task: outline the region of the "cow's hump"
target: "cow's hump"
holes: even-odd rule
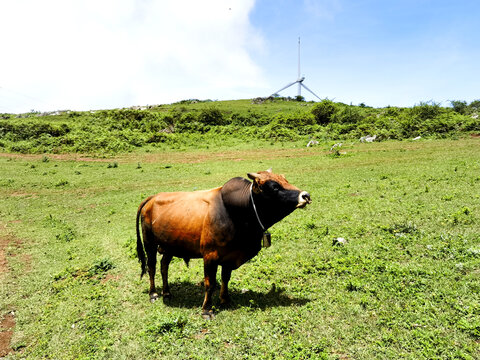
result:
[[[250,195],[250,188],[251,182],[241,177],[237,177],[233,178],[223,185],[221,191],[222,199],[226,208],[245,208],[249,205]]]

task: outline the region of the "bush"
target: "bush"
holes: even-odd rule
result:
[[[480,131],[480,122],[478,119],[478,118],[467,117],[463,122],[461,128],[461,130],[466,131],[476,131],[476,132]]]
[[[110,130],[122,130],[127,129],[134,130],[134,129],[143,131],[164,128],[168,125],[160,114],[155,112],[144,110],[121,109],[119,110],[104,110],[97,112],[91,120],[93,123],[102,125]]]
[[[364,117],[362,113],[358,107],[350,106],[346,105],[337,110],[331,117],[331,121],[336,123],[345,124],[356,124],[362,121]]]
[[[312,125],[316,123],[314,116],[310,113],[297,113],[295,114],[278,114],[273,117],[270,123],[271,125],[280,126],[291,129],[296,129],[307,126]]]
[[[324,99],[319,103],[315,105],[311,111],[318,125],[325,125],[329,123],[330,123],[332,115],[336,112],[336,107],[332,100]]]
[[[437,118],[427,120],[422,124],[424,128],[426,133],[431,134],[437,134],[441,136],[445,136],[447,134],[457,131],[458,128],[461,121],[459,121],[459,115],[454,114],[450,113],[446,113],[441,115],[436,117]],[[460,118],[464,118],[461,115]]]
[[[43,123],[36,121],[17,122],[5,121],[0,121],[0,137],[8,136],[13,141],[27,140],[38,137],[44,134],[49,136],[56,137],[64,136],[66,134],[70,132],[70,128],[68,124],[64,123],[58,124]]]
[[[231,116],[230,122],[235,125],[246,126],[252,125],[252,123],[251,118],[241,114],[235,113],[234,112]]]
[[[268,125],[263,128],[261,133],[264,138],[269,139],[280,140],[284,141],[289,140],[289,141],[296,140],[300,137],[293,129],[289,129],[283,126],[279,122],[275,121]]]
[[[167,133],[163,133],[159,132],[161,133],[156,133],[149,137],[146,142],[149,143],[164,143],[168,141],[169,140],[169,136]]]
[[[200,123],[207,125],[225,125],[226,123],[225,119],[221,111],[214,107],[210,107],[204,109],[199,113],[197,118]]]
[[[395,107],[387,106],[389,107],[384,108],[380,114],[379,114],[380,116],[393,117],[398,117],[402,111],[404,109],[402,109]]]
[[[412,137],[416,137],[420,135],[424,135],[422,129],[422,120],[417,117],[413,117],[406,115],[402,115],[397,119],[398,125],[397,131],[397,135],[399,139],[404,139]]]
[[[195,113],[189,112],[184,114],[176,121],[174,129],[179,132],[186,133],[204,133],[210,130],[210,126],[203,123],[198,120],[198,116]]]
[[[467,103],[466,101],[452,100],[450,103],[454,111],[460,114],[466,114],[467,110]]]
[[[432,101],[428,101],[430,102],[420,102],[420,104],[415,106],[411,109],[411,114],[412,116],[421,120],[425,120],[432,119],[436,117],[442,113],[442,109],[439,104]]]

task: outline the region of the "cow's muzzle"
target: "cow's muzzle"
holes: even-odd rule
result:
[[[300,193],[298,199],[298,203],[296,207],[299,208],[304,208],[306,205],[311,203],[311,200],[309,192],[303,191],[301,192]]]

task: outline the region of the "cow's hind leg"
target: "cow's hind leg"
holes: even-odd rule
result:
[[[231,277],[232,269],[228,267],[224,266],[222,266],[222,271],[221,275],[222,281],[220,293],[220,301],[222,306],[227,306],[230,302],[230,297],[228,291],[228,283]]]
[[[163,284],[162,293],[163,298],[167,298],[171,297],[171,295],[168,282],[168,268],[173,256],[167,253],[164,253],[162,257],[161,264],[161,272]]]
[[[157,245],[151,244],[145,244],[145,249],[147,256],[147,265],[150,283],[149,296],[150,294],[150,301],[153,302],[159,297],[156,291],[155,282],[155,278],[157,258]]]
[[[215,290],[216,284],[216,275],[218,266],[217,262],[212,260],[205,256],[204,261],[204,271],[205,279],[204,277],[205,291],[205,297],[202,308],[202,318],[209,320],[215,318],[214,314],[212,310],[212,297]]]

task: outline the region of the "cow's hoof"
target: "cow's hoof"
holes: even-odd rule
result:
[[[202,318],[206,320],[214,320],[215,318],[215,316],[212,310],[208,311],[203,311],[202,314]]]
[[[170,292],[162,292],[162,297],[165,299],[170,299],[172,296]]]
[[[156,293],[151,293],[150,296],[150,302],[153,303],[159,298],[158,294]]]

